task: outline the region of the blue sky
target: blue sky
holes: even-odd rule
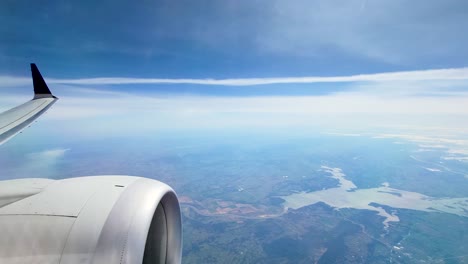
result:
[[[414,127],[424,131],[426,127],[465,129],[468,112],[468,35],[464,34],[468,26],[468,4],[464,1],[447,0],[385,1],[366,0],[332,1],[285,1],[275,0],[253,1],[212,1],[166,0],[162,1],[75,1],[5,1],[0,4],[0,108],[5,109],[30,98],[29,62],[36,62],[52,89],[61,99],[45,119],[79,122],[78,130],[85,134],[84,127],[94,127],[105,122],[109,125],[104,134],[111,130],[112,124],[121,128],[135,127],[142,131],[151,131],[148,119],[158,117],[157,126],[168,128],[280,126],[284,127],[320,124],[330,129],[377,126]]]
[[[366,0],[334,1],[281,1],[277,0],[253,1],[191,1],[187,0],[143,1],[136,4],[132,1],[50,1],[44,2],[16,1],[4,1],[1,5],[1,16],[0,73],[23,75],[25,64],[34,61],[43,66],[52,77],[86,77],[109,76],[181,78],[234,78],[300,76],[330,76],[395,71],[464,67],[468,58],[468,37],[464,33],[468,25],[468,2],[455,0],[379,1]]]

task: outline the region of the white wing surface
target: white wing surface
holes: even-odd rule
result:
[[[34,98],[30,101],[9,110],[0,114],[0,145],[7,141],[20,132],[29,125],[41,115],[59,99],[57,97],[53,96],[35,64],[31,64],[31,69],[34,88]]]

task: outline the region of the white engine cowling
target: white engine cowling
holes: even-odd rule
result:
[[[181,263],[182,238],[180,209],[176,194],[169,186],[161,182],[145,178],[126,176],[92,176],[66,179],[62,180],[30,179],[13,180],[0,182],[0,263],[143,263]]]

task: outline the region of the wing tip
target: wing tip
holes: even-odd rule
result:
[[[43,78],[36,64],[34,63],[30,63],[31,70],[33,82],[34,92],[34,99],[45,98],[53,98],[58,99],[51,92]]]

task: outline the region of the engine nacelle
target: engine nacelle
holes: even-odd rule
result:
[[[182,236],[180,209],[176,194],[170,187],[161,182],[144,178],[125,176],[93,176],[60,180],[32,179],[13,180],[0,182],[0,263],[144,263],[181,263]]]

